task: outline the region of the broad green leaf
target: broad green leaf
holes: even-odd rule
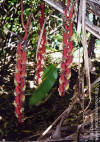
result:
[[[39,86],[34,92],[30,98],[29,101],[30,108],[31,107],[34,105],[39,105],[47,96],[47,94],[53,86],[58,76],[58,67],[57,69],[56,65],[53,64],[49,66],[45,69],[43,77],[43,81],[42,82]]]
[[[48,73],[49,73],[57,67],[55,66],[57,65],[53,64],[49,66],[44,70],[43,79],[42,77],[43,81],[46,77],[47,79]],[[57,78],[56,75],[55,78]]]

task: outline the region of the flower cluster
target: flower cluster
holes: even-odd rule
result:
[[[61,75],[59,81],[60,82],[59,87],[59,95],[62,96],[63,96],[66,90],[68,90],[69,86],[69,80],[71,76],[71,69],[70,69],[72,61],[72,55],[73,43],[72,39],[73,31],[73,26],[72,22],[73,12],[73,5],[70,6],[70,0],[67,0],[67,5],[65,11],[65,16],[63,22],[63,54],[61,66]]]
[[[44,28],[42,37],[40,43],[40,44],[37,50],[37,51],[36,55],[37,53],[36,58],[37,62],[36,67],[36,72],[35,77],[37,85],[39,85],[40,84],[43,72],[44,64],[44,59],[45,49],[46,37],[46,33]],[[45,8],[45,4],[46,3],[42,2],[40,8],[41,6],[41,15],[40,22],[41,30],[44,24],[45,14],[44,15]]]
[[[27,53],[23,48],[20,42],[19,41],[17,48],[17,57],[16,66],[15,81],[15,87],[16,85],[15,90],[15,101],[14,99],[15,111],[17,118],[18,116],[18,121],[21,123],[23,119],[23,112],[22,114],[23,110],[23,102],[25,99],[24,92],[25,88],[25,84],[26,70],[26,61]]]
[[[31,22],[31,15],[29,16],[27,20],[26,24],[25,26],[23,15],[23,0],[21,0],[21,20],[23,28],[25,32],[24,37],[18,42],[17,49],[16,65],[16,71],[14,80],[15,82],[15,93],[14,91],[15,97],[14,103],[15,107],[15,111],[17,118],[18,116],[18,121],[21,123],[23,120],[23,112],[24,108],[23,107],[23,103],[25,99],[24,93],[25,89],[25,85],[26,71],[26,63],[27,57],[26,44],[29,30],[31,29],[29,29]]]

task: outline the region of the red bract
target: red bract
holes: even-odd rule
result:
[[[66,58],[68,53],[68,49],[64,48],[63,51],[63,56],[65,60]]]
[[[66,67],[70,66],[70,65],[72,62],[72,56],[67,56],[66,64],[65,62]]]
[[[20,63],[22,62],[20,57],[19,59],[18,57],[17,61],[16,65],[17,63],[17,67],[18,69],[22,67],[19,67],[23,64]]]
[[[61,64],[61,67],[62,71],[66,69],[66,66],[64,62]]]
[[[26,64],[27,53],[24,51],[22,53],[22,63],[20,64]]]
[[[42,69],[43,70],[42,60],[41,60],[37,63],[36,68],[36,70],[41,70]]]
[[[21,82],[20,86],[21,90],[23,90],[25,83],[25,78],[23,78],[25,77],[21,78]]]
[[[17,54],[20,55],[22,54],[22,47],[20,43],[18,43],[17,48]]]
[[[69,19],[72,19],[73,16],[74,6],[72,5],[69,15]]]
[[[71,40],[69,43],[69,47],[67,51],[68,51],[68,54],[71,54],[73,49],[73,42]]]
[[[64,86],[65,88],[68,84],[70,82],[66,79],[65,78]]]
[[[16,106],[16,113],[17,115],[21,115],[21,110],[20,112],[21,108],[19,104],[17,108]]]
[[[36,76],[35,75],[36,79],[37,81],[40,77],[41,78],[39,71],[35,74]]]
[[[65,47],[68,43],[67,40],[66,41],[67,33],[65,32],[63,32],[63,43],[65,43]]]
[[[21,73],[21,77],[24,78],[26,77],[26,66],[21,68],[23,69]]]
[[[61,82],[64,83],[65,79],[65,74],[63,73],[60,78]]]
[[[22,114],[20,105],[18,105],[15,110],[16,114],[16,115],[18,118],[19,123],[22,123],[23,115]]]
[[[60,84],[59,90],[60,94],[64,93],[64,84]]]
[[[17,74],[16,72],[15,79],[17,82],[18,83],[20,83],[21,82],[20,77],[20,73],[18,72]]]
[[[71,37],[73,34],[73,30],[71,25],[69,32],[69,35],[67,36]]]
[[[73,41],[72,42],[73,28],[72,20],[73,12],[73,6],[72,4],[70,11],[69,8],[70,6],[69,5],[71,1],[69,0],[67,0],[67,4],[64,14],[65,12],[66,23],[64,20],[63,37],[63,54],[61,66],[61,74],[59,82],[60,82],[59,87],[59,95],[62,96],[63,96],[66,90],[68,90],[69,86],[69,80],[71,75],[70,68],[72,61],[72,57]],[[69,16],[68,14],[69,11]]]
[[[15,89],[16,95],[19,95],[21,93],[21,89],[18,83],[16,84],[18,84]],[[17,81],[16,80],[16,82],[17,82]]]
[[[45,53],[45,49],[44,45],[41,49],[41,54],[44,54]]]
[[[70,73],[70,68],[66,68],[65,72],[65,76],[69,75]]]
[[[20,105],[21,103],[20,95],[18,95],[17,97],[16,95],[15,101],[16,105]]]

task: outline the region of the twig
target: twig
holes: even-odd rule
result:
[[[91,85],[91,87],[94,87],[96,83],[100,82],[100,75]]]
[[[94,30],[87,26],[86,25],[86,30],[96,37],[96,38],[100,39],[100,35],[95,32]]]
[[[61,28],[61,25],[59,26],[50,32],[49,35],[52,35],[53,34]]]
[[[77,27],[77,34],[80,35],[81,31],[81,26],[82,28],[81,24],[82,16],[82,1],[80,1],[79,10],[78,18]]]

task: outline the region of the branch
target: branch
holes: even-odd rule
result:
[[[97,0],[88,0],[87,3],[92,2],[96,4],[100,5],[100,2]]]
[[[59,3],[49,0],[42,0],[46,2],[53,7],[60,12],[64,14],[64,9]]]
[[[100,35],[95,32],[94,30],[87,26],[86,25],[86,30],[99,39],[100,39]]]
[[[90,77],[89,63],[88,56],[88,51],[87,46],[88,48],[87,44],[86,35],[86,28],[85,24],[86,14],[86,0],[83,0],[82,7],[82,27],[83,39],[83,43],[84,57],[84,62],[85,66],[86,76],[88,86],[89,98],[89,103],[85,110],[85,112],[88,108],[91,102],[91,90]]]
[[[100,28],[96,26],[91,22],[89,21],[87,17],[86,18],[86,23],[85,21],[86,25],[86,30],[90,32],[92,34],[99,39],[100,39]]]

